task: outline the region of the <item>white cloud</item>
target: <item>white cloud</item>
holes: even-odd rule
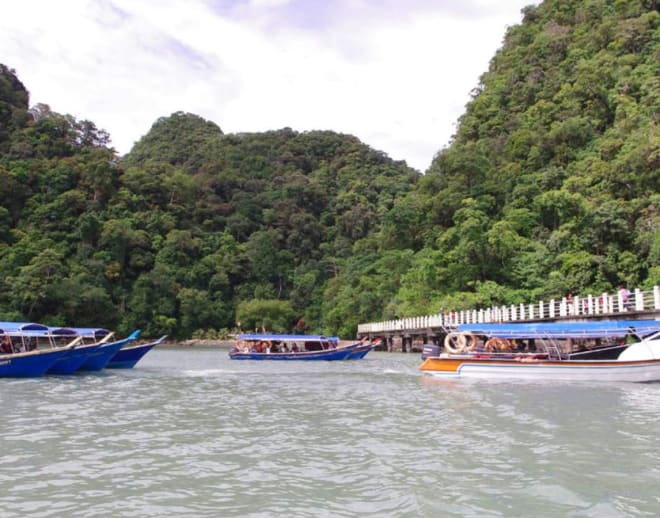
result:
[[[400,3],[369,1],[356,3],[299,2],[292,0],[247,0],[215,8],[204,0],[175,1],[125,0],[70,0],[65,4],[43,0],[26,0],[5,6],[0,22],[0,45],[3,63],[14,69],[31,93],[31,103],[49,103],[53,110],[91,120],[109,132],[118,151],[125,154],[157,118],[179,110],[191,112],[216,122],[227,133],[271,130],[287,126],[297,130],[327,129],[355,135],[367,144],[424,171],[435,153],[447,144],[472,90],[502,41],[506,26],[520,22],[520,10],[528,1],[475,0],[461,3],[463,12],[451,1],[444,9],[439,1],[414,0],[401,12]]]

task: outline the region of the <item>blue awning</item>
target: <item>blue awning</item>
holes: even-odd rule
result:
[[[102,328],[80,328],[76,327],[56,328],[52,327],[48,330],[54,335],[58,335],[91,337],[95,338],[102,337],[110,333],[110,331],[106,329]]]
[[[31,331],[48,331],[48,326],[41,324],[36,323],[16,322],[0,322],[0,329],[2,329],[6,332]]]
[[[329,341],[338,342],[338,337],[329,337],[321,335],[305,335],[283,334],[271,334],[266,333],[262,334],[242,334],[237,336],[237,340],[256,341],[301,341],[299,342],[308,341]]]
[[[464,324],[458,326],[458,331],[475,334],[504,338],[589,338],[612,337],[623,337],[629,333],[633,333],[639,336],[646,336],[660,331],[660,321],[654,320],[607,320],[605,321],[595,321],[539,323],[514,323],[500,324],[496,323]]]

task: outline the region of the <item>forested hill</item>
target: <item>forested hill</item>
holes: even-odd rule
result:
[[[521,25],[511,27],[473,94],[450,145],[439,152],[424,176],[349,136],[323,131],[301,133],[290,129],[254,134],[224,134],[218,125],[192,114],[178,113],[159,119],[128,155],[120,158],[109,147],[109,136],[90,122],[51,112],[45,104],[29,108],[28,92],[12,70],[0,67],[0,319],[117,327],[122,332],[139,326],[148,336],[166,333],[179,338],[223,333],[240,321],[244,329],[264,325],[272,331],[290,331],[302,315],[309,329],[350,338],[360,322],[495,304],[528,302],[575,293],[610,291],[621,285],[644,288],[660,282],[660,16],[656,0],[547,0],[537,7],[526,7]]]
[[[217,125],[192,114],[178,113],[159,119],[128,155],[119,160],[108,146],[108,135],[89,122],[54,113],[42,104],[28,111],[28,91],[11,70],[0,67],[0,166],[0,319],[37,321],[55,324],[99,325],[126,330],[140,327],[147,336],[167,333],[175,337],[212,336],[234,328],[237,318],[245,329],[263,325],[272,330],[290,330],[303,315],[309,329],[338,331],[325,321],[321,309],[328,280],[339,275],[356,242],[379,231],[382,219],[400,195],[412,190],[420,174],[361,143],[357,138],[324,131],[301,133],[288,129],[257,134],[225,135]]]
[[[430,314],[439,310],[531,301],[574,293],[596,293],[622,286],[647,287],[660,282],[660,14],[656,0],[546,0],[539,6],[525,8],[523,24],[509,28],[502,46],[474,90],[451,145],[439,152],[415,191],[397,203],[385,220],[387,250],[382,254],[410,257],[397,291],[389,300],[383,316]]]

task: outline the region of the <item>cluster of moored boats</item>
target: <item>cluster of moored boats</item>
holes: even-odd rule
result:
[[[139,329],[122,339],[116,339],[114,332],[100,328],[64,328],[52,327],[36,323],[0,322],[0,377],[36,377],[50,374],[55,375],[70,375],[78,372],[97,371],[107,368],[132,368],[153,347],[164,341],[165,335],[154,342],[135,344],[140,334]]]
[[[592,381],[660,381],[660,320],[615,320],[605,321],[548,323],[463,324],[447,333],[443,346],[430,344],[425,345],[420,370],[431,375],[445,378],[468,377],[581,380]],[[155,341],[136,345],[139,329],[122,339],[115,339],[115,333],[102,328],[57,328],[34,323],[0,322],[0,377],[33,377],[48,374],[65,375],[83,371],[96,371],[108,368],[132,368],[148,351],[165,340],[164,336]],[[380,338],[341,344],[338,338],[319,335],[262,334],[240,334],[228,356],[233,360],[307,361],[355,360],[363,358],[382,343]]]
[[[431,375],[444,378],[470,377],[491,378],[552,379],[588,381],[628,381],[637,382],[660,381],[660,320],[607,320],[603,321],[547,323],[479,324],[464,324],[446,335],[443,349],[438,344],[425,346],[420,370]]]

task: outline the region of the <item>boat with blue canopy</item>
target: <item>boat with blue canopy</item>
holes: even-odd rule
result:
[[[261,334],[242,334],[237,337],[237,344],[229,352],[230,359],[237,360],[309,361],[330,361],[345,360],[362,342],[341,346],[337,337],[328,337],[320,335],[296,335],[263,333]]]
[[[551,323],[469,324],[460,325],[455,332],[448,333],[444,341],[444,350],[440,351],[440,346],[425,346],[421,370],[432,375],[442,377],[504,377],[508,378],[627,381],[660,381],[660,320],[607,320],[606,321],[562,322]]]
[[[40,324],[26,323],[1,322],[0,327],[0,377],[38,377],[43,375],[57,362],[68,356],[75,346],[73,342],[62,346],[54,346],[48,349],[41,349],[37,347],[38,340],[47,334],[47,327]]]
[[[135,341],[140,336],[140,330],[135,330],[128,336],[120,340],[110,341],[115,334],[104,329],[86,328],[70,328],[82,338],[88,338],[96,341],[100,335],[105,332],[107,333],[102,339],[96,342],[100,347],[86,357],[85,361],[79,367],[79,371],[99,371],[105,368],[111,361],[114,356],[125,346]]]
[[[129,369],[134,367],[148,352],[161,343],[167,338],[167,335],[163,335],[158,340],[148,343],[122,347],[111,359],[105,368],[122,369]]]
[[[367,342],[361,342],[355,350],[349,354],[348,358],[349,360],[362,359],[371,351],[382,344],[382,338],[375,338],[374,340]]]

